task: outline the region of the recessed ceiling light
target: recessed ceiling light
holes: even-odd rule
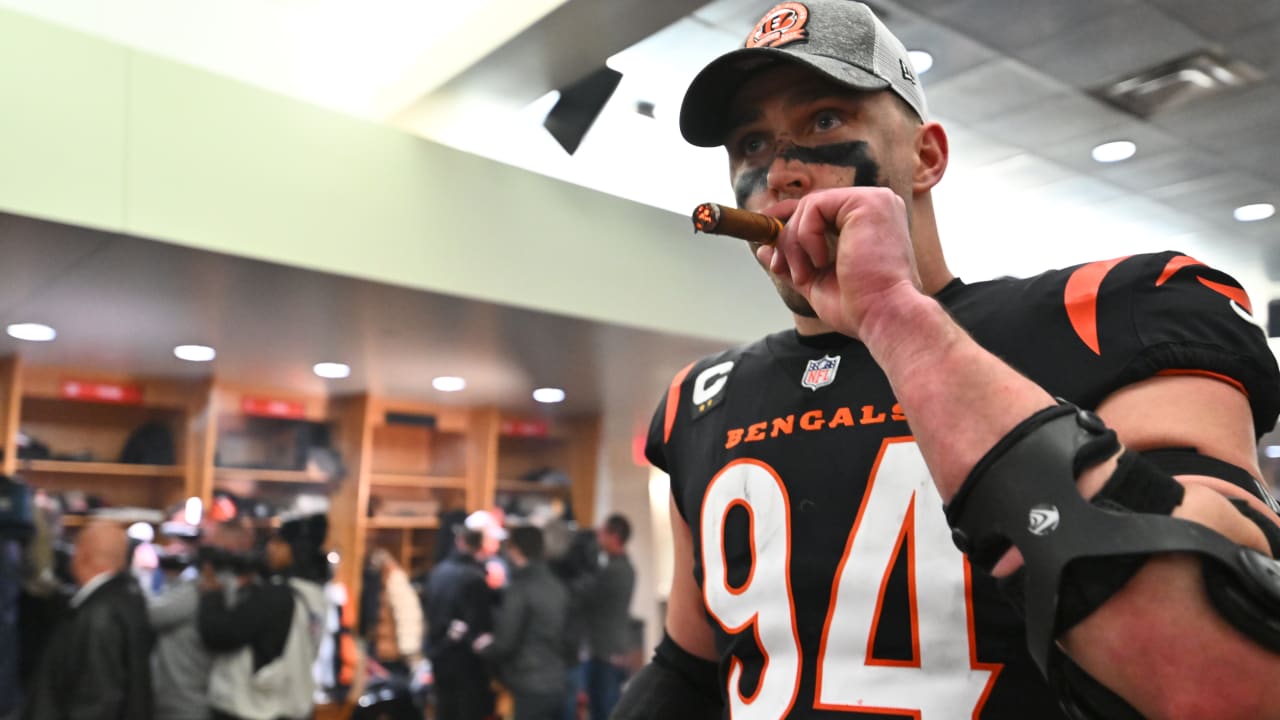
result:
[[[174,355],[180,359],[191,362],[205,362],[212,361],[216,356],[216,352],[214,348],[202,345],[179,345],[174,348]]]
[[[1268,203],[1258,203],[1241,206],[1235,209],[1233,215],[1236,220],[1242,222],[1253,222],[1267,219],[1271,217],[1275,214],[1275,205]]]
[[[17,339],[38,342],[45,342],[54,340],[57,334],[55,329],[49,326],[37,323],[15,323],[7,326],[7,334]]]
[[[1091,154],[1093,159],[1100,163],[1110,163],[1122,161],[1131,158],[1136,152],[1136,144],[1126,140],[1120,140],[1101,144],[1094,147]]]
[[[1269,445],[1264,448],[1264,455],[1269,458],[1280,458],[1280,445]]]
[[[432,386],[437,390],[443,392],[457,392],[466,388],[466,382],[464,378],[453,376],[441,376],[432,379]]]
[[[908,55],[909,59],[912,64],[917,75],[922,75],[929,71],[933,65],[934,59],[932,55],[926,51],[920,50],[909,50]]]
[[[313,372],[319,377],[331,379],[341,379],[350,376],[350,368],[347,364],[332,362],[322,362],[313,365]]]
[[[534,390],[532,395],[534,400],[541,403],[558,403],[563,401],[566,395],[564,389],[546,387],[540,388]]]

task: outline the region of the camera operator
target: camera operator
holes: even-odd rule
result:
[[[209,687],[209,703],[213,720],[298,720],[312,716],[314,688],[312,669],[319,647],[325,609],[322,585],[329,571],[322,549],[328,522],[322,514],[285,522],[266,544],[258,577],[241,566],[234,582],[234,596],[229,600],[222,580],[211,562],[201,568],[197,626],[204,643],[214,655]]]
[[[199,530],[193,527],[167,523],[161,530],[172,539],[158,553],[158,568],[164,579],[163,590],[148,600],[148,616],[156,638],[151,660],[153,681],[155,720],[207,720],[209,714],[207,694],[211,663],[211,657],[200,637],[196,623],[199,593],[193,567],[196,562],[199,543]],[[235,529],[219,532],[215,527],[211,541],[235,534]]]

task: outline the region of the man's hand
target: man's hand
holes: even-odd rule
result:
[[[862,331],[867,320],[884,303],[896,302],[903,292],[918,295],[920,286],[904,201],[888,188],[861,187],[826,190],[800,198],[775,245],[759,247],[757,257],[769,270],[803,294],[823,321],[845,334],[865,339]],[[785,214],[789,201],[770,208],[770,214]]]

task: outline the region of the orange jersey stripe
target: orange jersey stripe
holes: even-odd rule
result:
[[[1227,383],[1236,389],[1248,398],[1249,393],[1243,384],[1232,377],[1210,371],[1198,369],[1167,369],[1156,372],[1157,376],[1198,376],[1205,377]]]
[[[1170,260],[1155,283],[1157,287],[1162,285],[1170,279],[1175,274],[1184,267],[1199,265],[1205,264],[1188,256],[1178,256]]]
[[[1064,292],[1064,303],[1071,325],[1083,342],[1096,354],[1100,355],[1097,322],[1097,305],[1099,289],[1106,275],[1116,266],[1129,257],[1125,256],[1111,260],[1094,262],[1083,266],[1074,271],[1068,280]]]
[[[690,363],[677,373],[670,384],[666,401],[664,424],[664,443],[669,441],[679,405],[681,385],[695,363]]]
[[[1246,293],[1243,289],[1233,286],[1215,282],[1201,278],[1197,278],[1201,284],[1218,293],[1236,302],[1242,307],[1251,315],[1253,314],[1251,303]]]

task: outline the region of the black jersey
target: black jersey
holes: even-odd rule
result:
[[[793,329],[694,363],[678,375],[654,416],[646,446],[649,460],[670,474],[675,504],[693,533],[695,576],[716,635],[727,718],[917,718],[921,720],[997,720],[1063,717],[1025,649],[1022,621],[999,596],[990,577],[974,572],[952,543],[939,496],[887,380],[862,344],[840,335],[800,337]],[[1230,383],[1249,396],[1259,435],[1273,427],[1280,402],[1280,377],[1262,331],[1247,318],[1248,298],[1233,279],[1175,252],[1078,266],[1029,278],[949,285],[936,297],[981,344],[1052,393],[1090,409],[1122,386],[1163,373],[1201,373]]]

